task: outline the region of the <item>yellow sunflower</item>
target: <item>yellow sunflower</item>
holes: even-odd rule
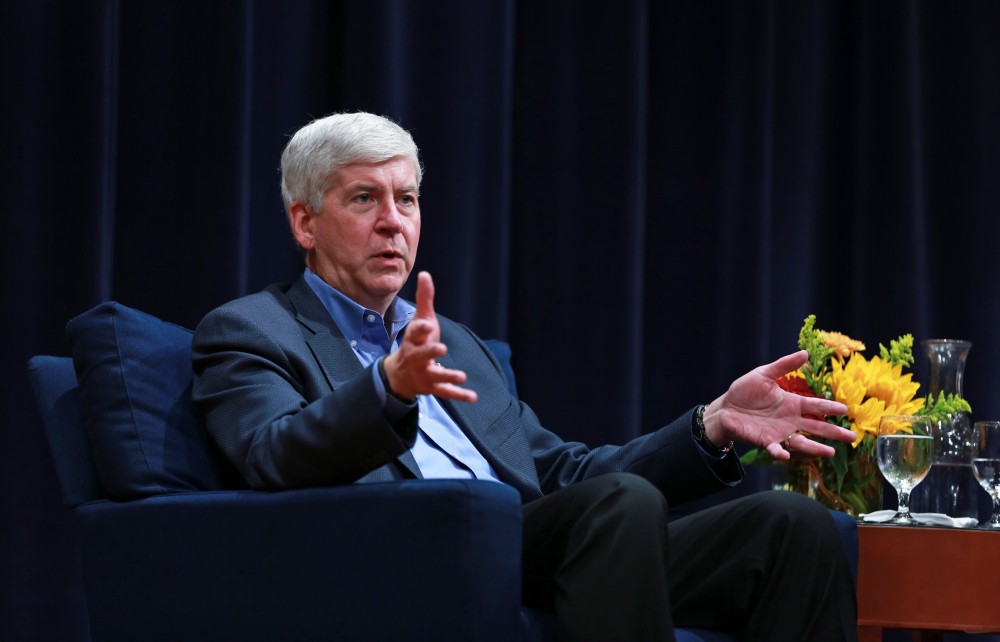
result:
[[[877,435],[879,419],[884,415],[895,414],[903,415],[915,414],[924,407],[924,398],[913,398],[919,388],[919,383],[913,382],[911,372],[903,376],[901,364],[893,365],[877,356],[867,361],[862,355],[854,353],[845,365],[841,359],[832,360],[831,387],[834,399],[848,406],[848,417],[852,423],[851,429],[856,435],[854,446],[858,445],[866,434]]]

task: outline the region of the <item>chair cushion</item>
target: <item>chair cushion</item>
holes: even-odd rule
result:
[[[29,377],[41,415],[64,503],[71,507],[106,497],[94,470],[79,394],[78,384],[71,357],[36,355],[29,360]]]
[[[99,305],[71,320],[67,326],[96,472],[111,499],[128,499],[172,492],[221,489],[225,486],[225,474],[191,401],[191,331],[112,301]]]

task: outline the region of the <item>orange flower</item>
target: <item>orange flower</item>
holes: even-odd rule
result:
[[[866,347],[862,342],[852,339],[848,336],[838,332],[833,332],[817,330],[818,335],[824,345],[834,350],[835,354],[842,358],[848,358],[855,352],[865,351]]]

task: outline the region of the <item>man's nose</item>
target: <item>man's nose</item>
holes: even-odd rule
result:
[[[378,229],[391,233],[398,233],[402,228],[402,217],[396,206],[395,202],[389,200],[380,207],[376,224]]]

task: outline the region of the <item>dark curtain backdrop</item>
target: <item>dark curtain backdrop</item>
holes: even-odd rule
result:
[[[3,409],[0,638],[7,640],[82,639],[80,579],[46,444],[26,381],[25,361],[34,353],[69,354],[63,326],[70,317],[111,298],[190,328],[212,307],[273,282],[294,279],[303,266],[287,231],[278,191],[278,157],[290,133],[310,119],[333,111],[362,109],[390,115],[413,132],[424,157],[423,234],[417,266],[436,275],[438,310],[482,334],[511,341],[520,390],[549,426],[565,437],[596,443],[625,441],[722,392],[736,375],[793,350],[804,316],[868,342],[869,354],[901,333],[972,340],[965,390],[977,418],[1000,418],[1000,261],[997,257],[1000,140],[1000,2],[620,0],[616,2],[239,0],[4,0],[0,5],[2,192]],[[917,374],[926,383],[924,358],[918,357]]]

